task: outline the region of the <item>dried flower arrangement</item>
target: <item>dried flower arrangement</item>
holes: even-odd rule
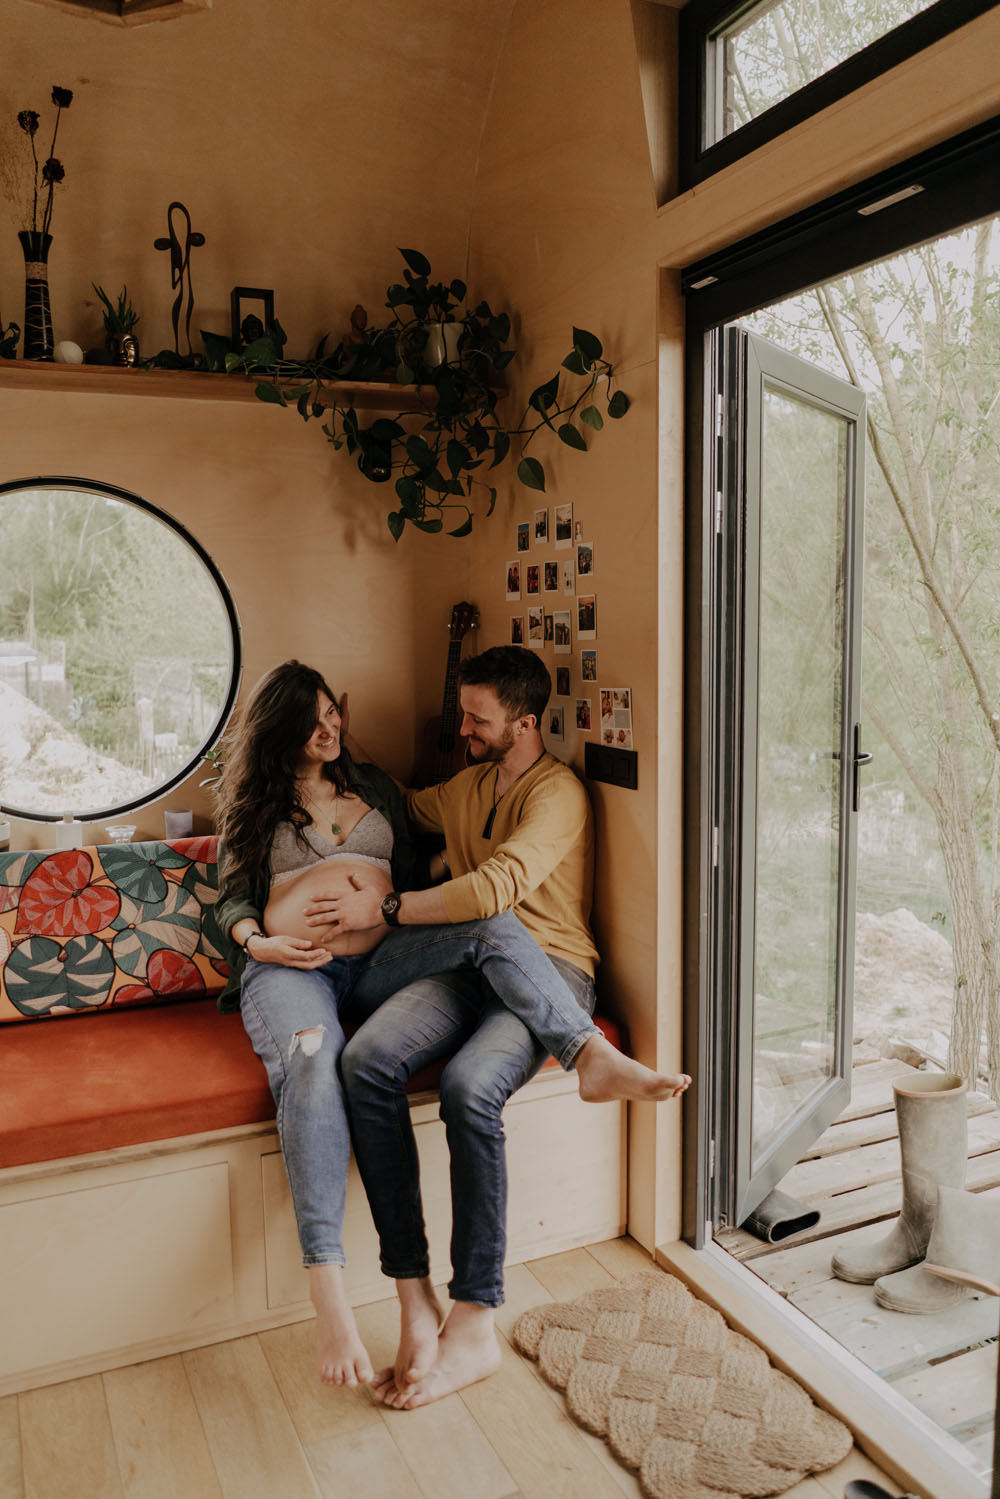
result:
[[[17,126],[29,137],[33,163],[30,222],[25,222],[22,227],[33,232],[49,233],[52,218],[55,186],[65,179],[65,168],[54,154],[62,111],[72,104],[73,94],[69,89],[53,86],[50,97],[57,108],[49,154],[42,160],[38,153],[36,138],[40,125],[40,116],[35,110],[26,109],[17,113]],[[4,193],[14,201],[23,200],[22,213],[27,221],[26,194],[17,193],[15,184],[15,193]]]

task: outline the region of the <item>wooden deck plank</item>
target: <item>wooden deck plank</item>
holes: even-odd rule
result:
[[[852,1119],[837,1118],[813,1145],[804,1152],[802,1161],[851,1150],[861,1146],[898,1137],[898,1127],[895,1109],[890,1100],[886,1110]],[[969,1093],[967,1097],[969,1119],[993,1111],[997,1106],[991,1099],[980,1093]]]
[[[820,1222],[794,1236],[795,1245],[841,1233],[867,1222],[873,1222],[897,1216],[900,1202],[900,1186],[897,1178],[818,1200],[811,1205],[820,1208]],[[777,1252],[792,1244],[792,1239],[772,1245],[741,1229],[723,1230],[717,1237],[718,1243],[738,1260],[746,1261]],[[1000,1186],[1000,1149],[970,1159],[966,1183],[967,1189],[977,1192]]]
[[[781,1190],[802,1201],[809,1202],[887,1180],[898,1180],[900,1173],[900,1151],[896,1137],[882,1142],[865,1145],[846,1153],[838,1153],[800,1162],[782,1179]],[[1000,1148],[1000,1110],[995,1108],[970,1120],[968,1126],[968,1154],[970,1158]]]
[[[918,1071],[911,1065],[898,1059],[885,1059],[881,1062],[870,1064],[863,1069],[864,1075],[862,1079],[852,1079],[852,1093],[850,1102],[838,1117],[839,1121],[848,1121],[873,1113],[881,1112],[886,1108],[894,1108],[892,1085],[893,1080]]]
[[[986,1423],[991,1430],[995,1399],[998,1349],[996,1341],[987,1345],[961,1354],[945,1362],[932,1365],[893,1381],[896,1390],[925,1413],[929,1419],[949,1430],[979,1418],[986,1418]]]
[[[882,1377],[894,1381],[925,1366],[930,1361],[963,1351],[998,1335],[998,1304],[996,1298],[981,1296],[964,1301],[942,1313],[920,1316],[889,1311],[878,1306],[869,1287],[851,1287],[844,1284],[844,1303],[837,1309],[823,1313],[821,1304],[817,1320],[836,1341]],[[810,1316],[812,1293],[807,1293],[794,1303]]]

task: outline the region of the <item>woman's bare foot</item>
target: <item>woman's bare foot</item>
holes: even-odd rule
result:
[[[321,1382],[335,1386],[352,1386],[369,1383],[373,1376],[371,1361],[359,1335],[353,1313],[344,1288],[342,1268],[337,1264],[309,1266],[310,1295],[316,1311],[317,1325],[317,1356],[318,1372]]]
[[[439,1338],[443,1317],[441,1308],[429,1278],[398,1280],[396,1284],[401,1310],[401,1334],[394,1367],[379,1370],[373,1377],[372,1388],[376,1399],[384,1403],[385,1394],[389,1388],[401,1391],[407,1389],[429,1372],[438,1355]]]
[[[438,1339],[438,1356],[433,1365],[421,1378],[402,1388],[393,1380],[389,1381],[378,1398],[385,1404],[398,1409],[414,1409],[445,1397],[493,1374],[501,1364],[501,1353],[494,1327],[494,1312],[492,1308],[473,1303],[455,1302]]]
[[[583,1100],[596,1103],[617,1100],[658,1101],[672,1098],[684,1092],[692,1080],[685,1074],[659,1074],[620,1052],[602,1034],[590,1038],[578,1052],[574,1063],[579,1079],[579,1094]]]

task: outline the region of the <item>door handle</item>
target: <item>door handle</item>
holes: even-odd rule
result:
[[[856,814],[859,810],[860,784],[860,771],[862,767],[870,763],[873,758],[872,752],[863,751],[860,747],[861,735],[861,724],[857,723],[854,729],[853,780],[853,809]]]

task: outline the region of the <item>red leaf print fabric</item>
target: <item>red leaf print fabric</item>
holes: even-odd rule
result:
[[[117,916],[121,900],[114,888],[90,885],[93,869],[92,859],[83,849],[60,851],[44,858],[25,883],[19,904],[16,933],[64,938],[94,933],[105,927]]]
[[[147,983],[156,994],[181,993],[193,995],[205,992],[204,980],[196,965],[185,955],[166,949],[159,949],[150,956],[147,968]]]

